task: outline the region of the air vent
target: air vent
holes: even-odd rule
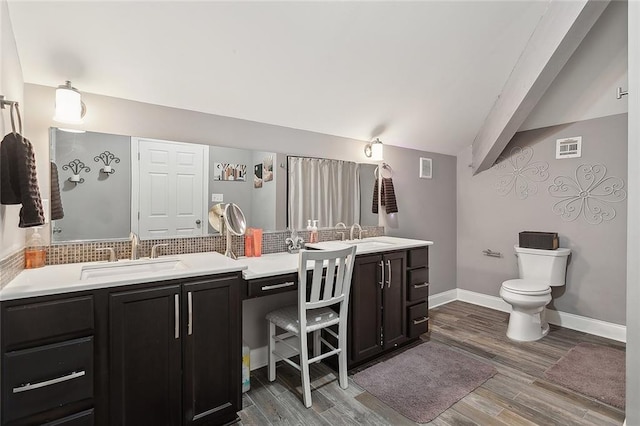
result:
[[[582,137],[573,137],[571,138],[558,139],[556,142],[556,159],[574,158],[581,157],[581,147]]]
[[[428,158],[420,158],[420,170],[419,177],[422,178],[431,179],[432,177],[432,159]]]

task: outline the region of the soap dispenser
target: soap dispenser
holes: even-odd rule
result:
[[[313,224],[311,228],[310,242],[315,243],[319,242],[318,232],[318,228],[317,227],[318,220],[313,220]]]
[[[39,268],[45,266],[46,256],[46,248],[38,227],[34,227],[34,231],[26,243],[25,250],[25,269]]]

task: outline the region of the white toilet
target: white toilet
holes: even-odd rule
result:
[[[518,258],[519,278],[503,282],[500,292],[501,297],[512,306],[507,333],[507,337],[516,341],[534,341],[540,339],[548,333],[549,329],[548,323],[544,320],[544,308],[551,300],[551,286],[565,286],[565,279],[567,260],[571,249],[561,248],[554,250],[546,250],[523,248],[516,245],[515,249]]]

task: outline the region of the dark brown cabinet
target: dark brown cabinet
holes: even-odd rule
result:
[[[358,256],[355,261],[350,299],[349,324],[349,362],[350,366],[371,358],[382,352],[395,347],[407,341],[405,313],[406,254],[404,251],[377,255],[368,255]]]
[[[199,280],[179,285],[173,285],[114,293],[110,295],[111,379],[110,392],[111,424],[126,425],[155,424],[170,425],[214,425],[227,423],[235,419],[240,408],[240,303],[238,279],[234,276]]]
[[[241,407],[241,325],[240,272],[194,278],[164,281],[0,302],[1,326],[0,343],[2,356],[0,413],[2,425],[71,425],[75,426],[142,425],[219,425],[234,422]]]

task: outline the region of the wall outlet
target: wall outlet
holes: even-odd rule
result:
[[[223,194],[219,193],[212,193],[211,196],[211,201],[214,202],[223,202]]]

